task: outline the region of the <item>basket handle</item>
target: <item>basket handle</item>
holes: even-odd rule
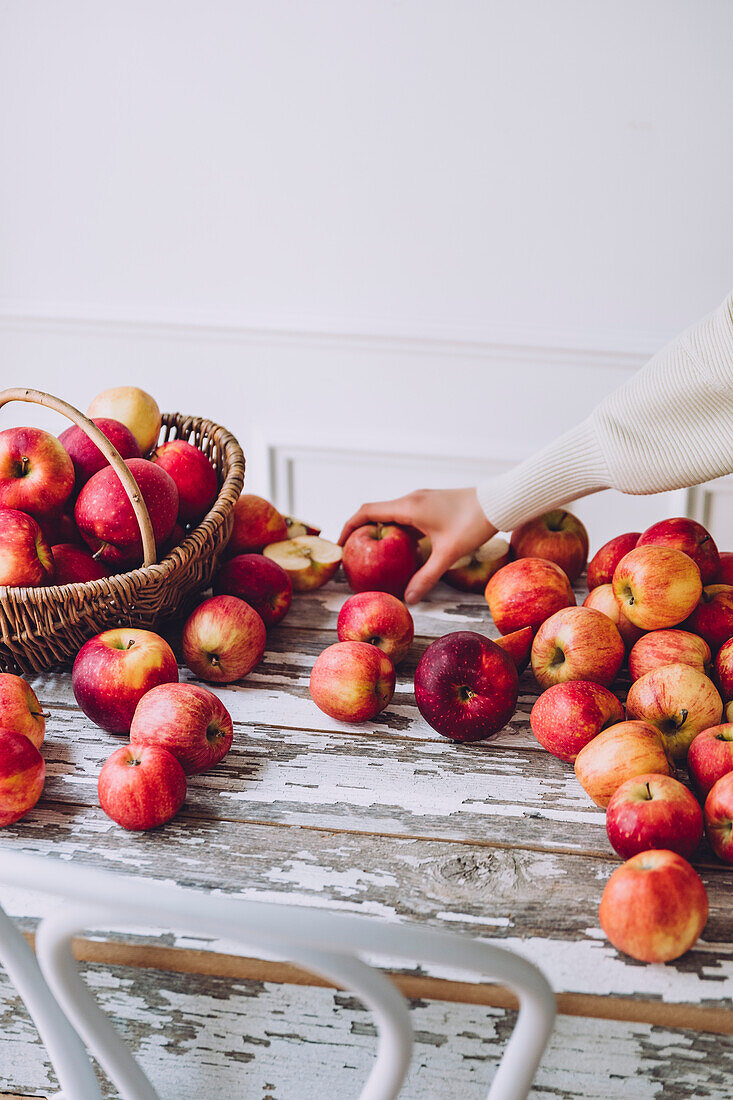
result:
[[[97,445],[117,474],[130,501],[140,528],[144,556],[143,565],[147,567],[156,563],[157,551],[153,530],[148,510],[133,474],[117,450],[100,429],[86,416],[69,403],[44,392],[27,388],[11,388],[0,392],[0,408],[10,401],[19,401],[37,404],[51,409],[65,416],[83,430],[90,439]]]

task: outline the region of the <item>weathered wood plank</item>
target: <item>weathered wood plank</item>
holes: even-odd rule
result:
[[[82,973],[163,1097],[191,1098],[209,1094],[260,1096],[277,1100],[319,1100],[323,1096],[355,1096],[373,1063],[376,1034],[372,1018],[357,999],[347,993],[324,989],[179,975],[86,965]],[[733,1058],[733,1039],[634,1023],[560,1016],[530,1095],[568,1100],[622,1100],[632,1091],[640,1100],[729,1097]],[[410,1004],[416,1045],[411,1071],[402,1094],[406,1100],[439,1100],[459,1094],[467,1100],[483,1100],[514,1022],[513,1011],[422,1000]],[[52,1069],[28,1016],[5,982],[0,982],[0,1087],[21,1089],[25,1095],[43,1096],[55,1087]]]

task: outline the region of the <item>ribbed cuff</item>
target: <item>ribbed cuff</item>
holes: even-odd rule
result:
[[[510,531],[520,523],[573,500],[608,487],[610,483],[608,469],[599,445],[595,429],[590,420],[586,420],[516,467],[477,486],[478,500],[488,519],[498,531]]]

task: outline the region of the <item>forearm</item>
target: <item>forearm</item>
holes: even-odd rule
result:
[[[640,372],[608,397],[582,423],[515,468],[478,486],[478,498],[488,519],[499,530],[509,530],[529,518],[583,496],[610,487],[632,494],[653,493],[697,484],[733,471],[733,293],[718,309],[659,352]]]

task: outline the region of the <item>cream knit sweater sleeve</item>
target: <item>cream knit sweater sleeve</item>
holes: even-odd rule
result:
[[[662,349],[634,377],[603,400],[583,422],[516,467],[478,486],[479,501],[488,519],[499,530],[508,531],[525,520],[580,497],[610,487],[631,494],[646,494],[694,485],[733,471],[733,291],[718,309]]]

